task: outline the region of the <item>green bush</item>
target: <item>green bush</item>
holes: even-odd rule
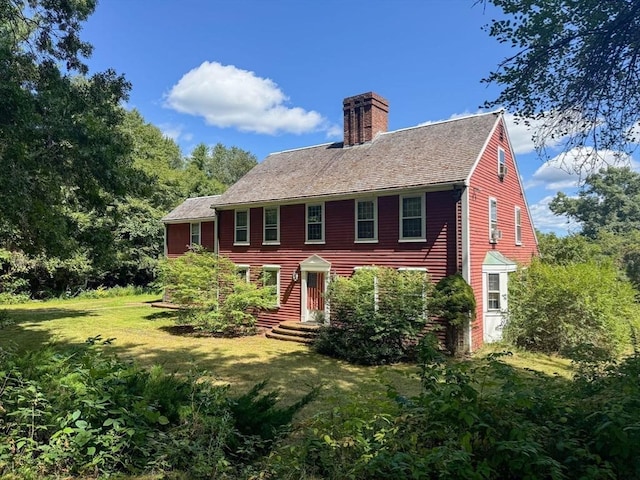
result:
[[[432,287],[425,273],[418,271],[399,271],[389,268],[369,268],[356,271],[351,278],[338,277],[329,284],[328,297],[331,307],[331,325],[322,327],[314,346],[318,352],[361,364],[380,364],[396,362],[414,358],[416,343],[423,334],[427,321],[427,303]]]
[[[612,356],[619,354],[630,342],[631,328],[638,326],[639,312],[633,287],[626,281],[620,279],[617,271],[612,265],[591,263],[560,265],[547,265],[535,260],[529,267],[511,275],[509,285],[509,316],[504,332],[506,340],[519,347],[536,351],[569,355],[576,348],[586,345]]]
[[[334,408],[329,415],[319,415],[288,438],[265,460],[263,479],[433,479],[501,480],[506,479],[621,479],[640,478],[640,358],[637,354],[620,363],[580,372],[574,381],[516,370],[502,361],[499,354],[478,360],[450,363],[441,359],[431,343],[422,357],[429,360],[421,364],[422,393],[412,398],[400,397],[396,391],[389,390],[389,402],[356,397],[353,403]]]
[[[204,251],[191,251],[176,259],[168,259],[160,263],[160,278],[172,302],[184,307],[180,313],[179,322],[191,324],[199,329],[210,333],[228,336],[250,335],[256,333],[256,318],[259,311],[270,309],[274,304],[273,292],[268,288],[262,288],[239,277],[234,263],[228,258]]]
[[[466,325],[473,323],[476,307],[475,296],[473,290],[460,274],[456,274],[442,278],[436,285],[433,294],[433,298],[430,304],[430,314],[445,321],[446,337],[446,346],[450,351],[454,353],[461,349],[463,341],[462,334]]]
[[[145,473],[179,471],[188,478],[236,478],[259,453],[268,452],[272,442],[285,430],[292,417],[312,397],[306,397],[292,407],[276,407],[276,395],[273,391],[261,395],[257,389],[237,398],[228,396],[228,386],[215,386],[199,372],[193,372],[180,376],[165,373],[160,366],[144,370],[129,362],[124,362],[104,352],[100,337],[89,339],[90,346],[60,350],[50,347],[20,355],[0,350],[0,477],[14,475],[19,478],[34,478],[80,476],[109,476],[118,473],[137,475]],[[248,418],[261,419],[260,424],[247,422]]]

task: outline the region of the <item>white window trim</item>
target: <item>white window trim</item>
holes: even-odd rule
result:
[[[245,280],[248,284],[250,281],[250,265],[246,264],[236,264],[236,269],[239,270],[246,270],[245,273]]]
[[[399,243],[422,242],[426,242],[426,196],[425,192],[416,194],[399,195]],[[403,237],[403,199],[408,198],[414,198],[420,195],[421,201],[421,223],[422,237]]]
[[[326,223],[325,206],[325,202],[320,202],[316,203],[309,203],[305,204],[305,244],[325,244],[325,227]],[[308,227],[309,226],[308,219],[309,219],[308,210],[310,206],[320,206],[322,219],[321,224],[321,239],[317,240],[309,240],[308,235],[309,232]]]
[[[275,307],[280,307],[280,294],[281,272],[281,265],[272,265],[268,264],[262,266],[262,271],[264,272],[268,271],[272,272],[276,271],[276,295],[277,299],[276,302]],[[265,286],[264,284],[263,282],[263,286]]]
[[[234,246],[243,246],[250,245],[250,209],[235,209],[234,212]],[[247,212],[247,223],[246,228],[247,236],[246,234],[247,240],[245,241],[238,241],[237,238],[238,227],[237,224],[237,212]]]
[[[201,222],[191,222],[190,225],[190,233],[189,244],[190,246],[197,245],[202,245],[202,226]],[[194,232],[193,234],[194,225],[198,225],[198,242],[193,242],[193,240]]]
[[[280,245],[280,206],[276,206],[274,207],[263,207],[263,245]],[[266,209],[276,209],[277,220],[276,225],[276,240],[266,240]]]
[[[498,242],[493,238],[493,233],[494,229],[498,230],[499,221],[498,214],[498,203],[496,198],[490,196],[489,200],[488,209],[489,241],[489,242],[493,244]],[[493,225],[492,214],[492,204],[495,203],[495,211],[496,215],[495,220],[495,226]]]
[[[522,246],[522,224],[521,209],[519,206],[515,206],[514,211],[514,231],[515,245]]]
[[[355,230],[354,234],[355,242],[353,243],[378,243],[378,197],[370,198],[355,199],[354,206],[354,216],[355,224],[354,226]],[[358,237],[358,206],[359,202],[373,202],[373,224],[374,238],[362,238],[362,239]]]
[[[506,273],[494,272],[485,272],[486,278],[486,287],[484,293],[486,297],[486,312],[499,312],[503,310],[503,304],[505,303],[502,296],[507,294],[503,291],[502,286],[503,280],[502,275],[507,275]],[[498,292],[498,308],[490,308],[489,304],[490,294]],[[490,283],[489,278],[492,275],[496,275],[498,278],[498,289],[489,291],[489,287]]]
[[[497,147],[497,161],[498,173],[500,173],[500,169],[501,165],[505,165],[506,163],[506,154],[505,150],[501,147]]]

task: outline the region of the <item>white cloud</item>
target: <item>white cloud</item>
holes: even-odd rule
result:
[[[505,113],[505,120],[513,150],[517,154],[526,154],[535,151],[536,146],[535,141],[536,135],[542,133],[544,121],[536,119],[520,117],[510,113]],[[547,138],[546,146],[552,148],[561,144],[564,139],[562,136],[555,139]]]
[[[549,204],[554,197],[552,196],[546,196],[538,202],[529,206],[533,223],[536,229],[546,233],[553,232],[562,234],[563,233],[570,233],[578,231],[580,227],[578,223],[574,221],[570,221],[566,216],[562,215],[559,216],[554,214],[549,208]]]
[[[169,138],[177,142],[180,140],[189,141],[193,140],[193,134],[184,131],[184,125],[176,125],[165,123],[158,125],[158,127],[162,132],[164,136]]]
[[[290,107],[285,104],[289,100],[276,83],[269,79],[259,77],[253,72],[240,69],[232,65],[225,65],[215,62],[205,62],[184,75],[166,96],[165,105],[179,112],[203,117],[208,124],[220,127],[230,127],[245,131],[266,134],[291,133],[299,134],[316,131],[332,131],[333,126],[318,112],[305,110],[299,107]]]
[[[528,182],[526,188],[541,186],[548,190],[559,190],[578,187],[580,183],[589,173],[596,172],[607,165],[624,166],[630,166],[637,170],[639,166],[631,157],[625,154],[609,150],[601,150],[596,153],[592,147],[577,147],[555,157],[541,165],[532,176],[532,181]]]

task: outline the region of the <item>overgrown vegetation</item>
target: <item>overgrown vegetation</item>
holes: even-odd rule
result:
[[[214,386],[203,372],[192,371],[182,375],[168,374],[160,367],[145,370],[106,353],[101,345],[112,341],[94,337],[83,348],[57,349],[52,346],[20,355],[0,350],[0,452],[0,476],[12,474],[22,478],[42,478],[46,476],[104,476],[120,473],[134,474],[177,471],[189,478],[237,478],[257,458],[270,450],[272,443],[286,431],[295,413],[314,398],[317,392],[313,390],[296,403],[284,408],[277,406],[278,392],[262,393],[266,383],[260,384],[246,394],[236,398],[229,396],[227,386]]]
[[[640,324],[640,310],[635,301],[636,292],[628,281],[620,279],[617,271],[610,263],[576,263],[564,265],[551,265],[536,260],[527,268],[511,275],[509,285],[509,318],[504,331],[506,340],[517,346],[532,350],[571,356],[576,349],[590,347],[608,356],[615,356],[621,353],[630,343],[632,329],[637,329]]]
[[[351,278],[338,277],[331,282],[327,293],[331,308],[331,324],[321,328],[319,336],[314,345],[318,352],[344,359],[354,363],[369,365],[391,363],[415,358],[415,347],[427,324],[427,304],[433,287],[425,272],[407,270],[403,271],[382,267],[358,269]]]
[[[455,353],[464,349],[463,336],[464,327],[472,324],[475,318],[476,304],[475,297],[472,288],[464,279],[461,274],[455,274],[443,278],[436,284],[429,307],[431,315],[443,320],[446,333],[445,340],[446,346],[450,352]]]
[[[640,470],[640,386],[637,380],[640,373],[640,356],[637,352],[620,363],[598,363],[582,364],[574,381],[532,373],[524,374],[505,364],[498,354],[486,358],[452,363],[443,360],[426,339],[421,352],[420,375],[423,391],[417,396],[407,398],[390,388],[388,401],[374,401],[357,397],[351,404],[334,408],[328,415],[319,415],[293,435],[289,436],[265,462],[262,479],[372,479],[383,478],[406,479],[482,479],[529,478],[570,479],[639,478]]]
[[[277,303],[272,290],[247,281],[239,276],[235,264],[226,257],[202,250],[195,250],[175,259],[166,259],[161,262],[161,281],[172,302],[183,307],[179,314],[180,323],[192,325],[205,332],[227,336],[250,335],[256,333],[257,312],[271,308]]]

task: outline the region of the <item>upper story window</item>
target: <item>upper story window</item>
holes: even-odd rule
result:
[[[190,226],[190,243],[192,246],[195,245],[201,245],[201,223],[191,223]]]
[[[489,198],[489,234],[490,242],[495,243],[501,238],[501,233],[498,227],[498,217],[497,200],[494,198]]]
[[[249,245],[249,209],[243,210],[235,210],[235,225],[234,244],[241,245]]]
[[[420,194],[416,195],[406,195],[400,197],[400,241],[422,241],[426,240],[426,217],[425,194]]]
[[[367,199],[363,200],[355,200],[355,238],[356,242],[373,242],[377,241],[377,199]]]
[[[507,173],[506,158],[505,150],[503,148],[499,147],[498,148],[497,152],[498,168],[498,175],[502,180],[506,175]]]
[[[515,229],[515,241],[516,245],[521,245],[522,243],[522,236],[521,215],[521,211],[520,207],[515,207],[514,215]]]
[[[280,228],[280,212],[279,205],[275,207],[265,207],[263,210],[263,223],[264,227],[263,236],[263,244],[279,244],[280,239],[279,234]]]
[[[306,204],[306,242],[311,243],[324,243],[325,226],[324,223],[324,206],[323,202],[318,204]]]

